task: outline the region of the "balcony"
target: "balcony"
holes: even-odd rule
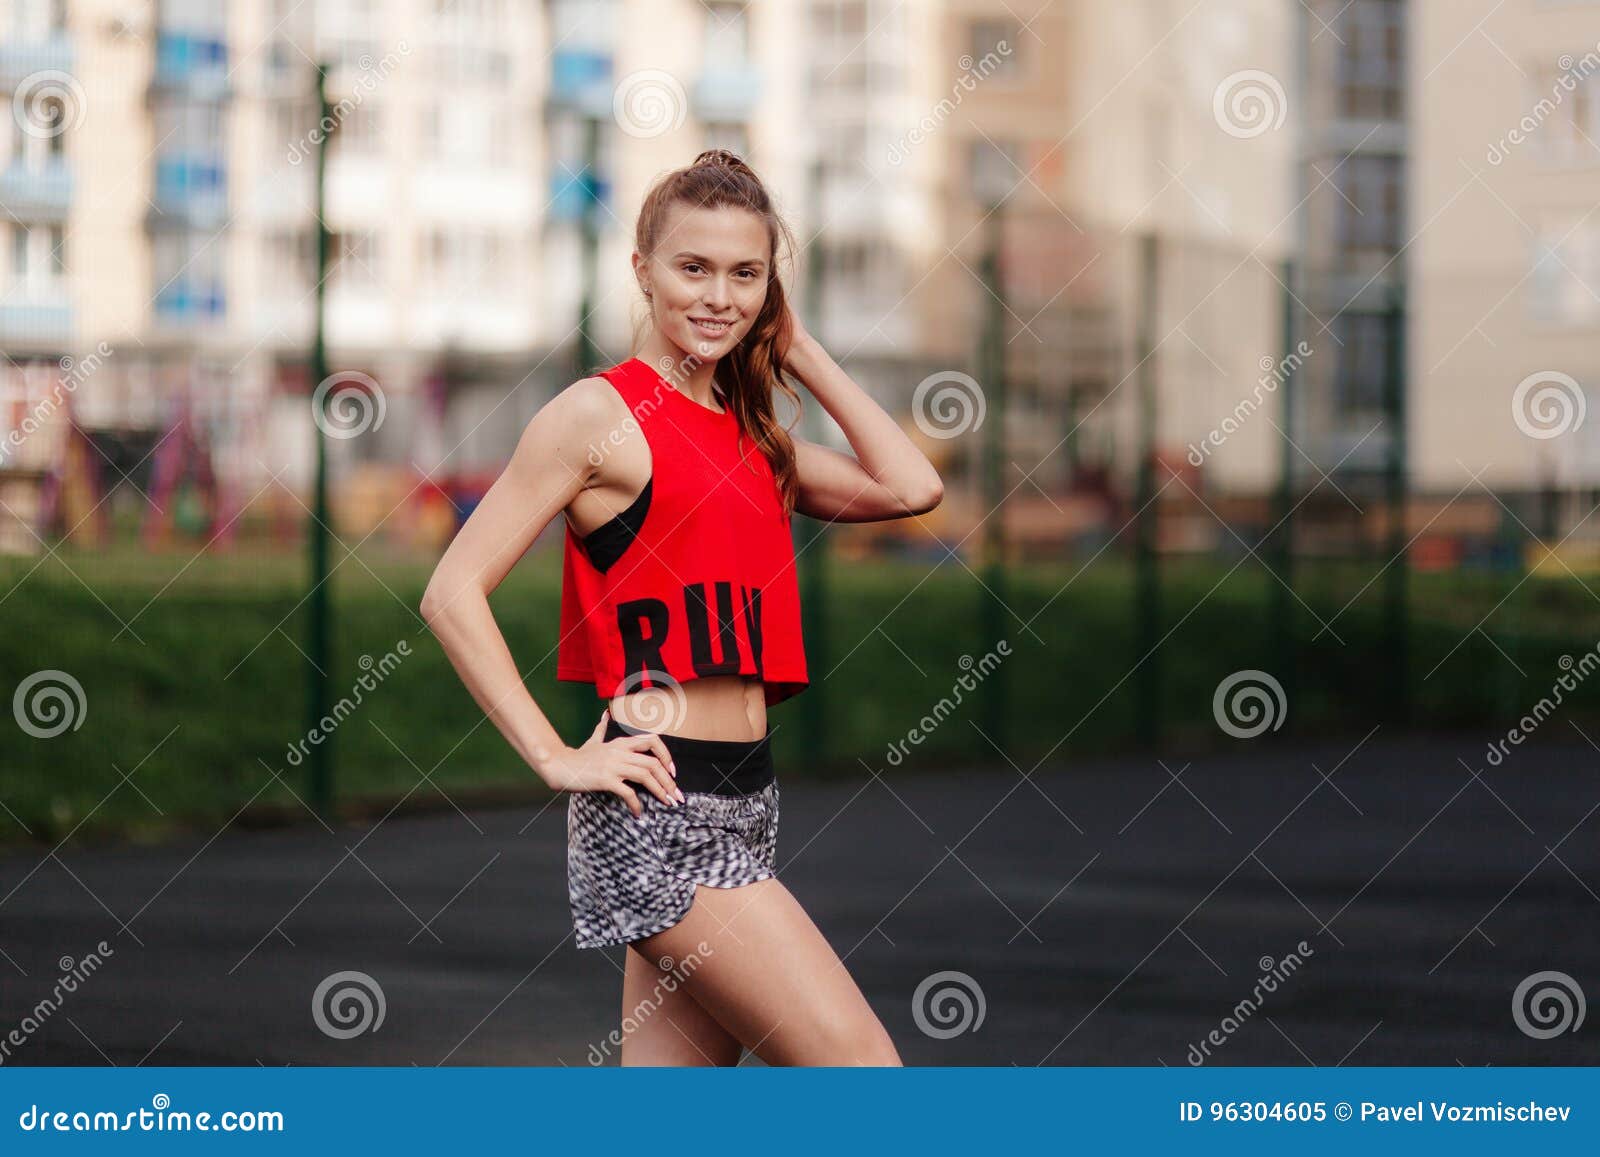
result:
[[[225,296],[220,282],[210,282],[184,274],[159,289],[154,304],[158,321],[170,326],[183,326],[205,321],[220,320],[226,312]]]
[[[0,208],[23,223],[60,223],[66,219],[71,202],[73,185],[71,171],[64,163],[55,163],[36,169],[14,163],[0,172]]]
[[[575,110],[592,116],[611,117],[613,101],[612,59],[609,53],[571,49],[553,52],[548,101],[551,105]]]
[[[74,311],[64,294],[59,297],[42,297],[38,299],[0,300],[0,342],[14,349],[35,349],[59,346],[70,342],[74,334]]]
[[[751,116],[760,94],[760,77],[754,68],[743,65],[721,65],[705,71],[695,82],[692,101],[696,116],[703,122],[746,121]]]
[[[36,73],[47,71],[72,72],[75,64],[75,54],[73,46],[64,33],[56,33],[47,39],[33,42],[11,43],[0,41],[0,91],[11,92],[26,78]]]
[[[227,210],[226,173],[220,157],[197,154],[172,154],[158,157],[153,205],[146,222],[152,229],[204,227],[219,224],[225,219]]]
[[[190,33],[163,31],[158,36],[156,65],[152,81],[153,89],[201,100],[218,101],[225,100],[229,92],[226,44],[219,34]]]
[[[588,200],[588,189],[592,187],[593,195],[602,205],[610,203],[612,192],[610,182],[585,176],[581,164],[567,167],[558,166],[550,175],[547,217],[552,220],[567,221],[580,221]]]

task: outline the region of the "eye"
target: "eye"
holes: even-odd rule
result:
[[[702,267],[698,263],[690,262],[685,264],[682,268],[687,272],[694,270],[698,270]]]
[[[755,279],[757,275],[755,271],[750,269],[743,269],[738,272],[749,274],[749,279]]]

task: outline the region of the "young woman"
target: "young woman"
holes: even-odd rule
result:
[[[509,463],[442,557],[420,608],[472,695],[520,755],[554,789],[568,791],[569,899],[579,948],[627,944],[623,1008],[638,1023],[621,1045],[622,1064],[733,1065],[746,1047],[773,1065],[900,1064],[896,1049],[841,961],[774,871],[778,793],[765,710],[807,686],[790,524],[792,512],[830,521],[868,521],[915,516],[937,506],[943,489],[935,469],[889,416],[808,336],[788,304],[777,268],[780,235],[794,247],[759,178],[732,153],[714,149],[659,180],[642,203],[631,261],[649,318],[635,357],[565,388],[531,418]],[[567,746],[525,688],[486,600],[508,571],[557,513],[567,517],[557,679],[592,682],[608,707],[581,746]],[[792,437],[774,416],[774,390],[800,400],[781,372],[799,380],[842,427],[855,456]]]

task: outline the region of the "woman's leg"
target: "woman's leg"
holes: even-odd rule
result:
[[[632,947],[627,951],[623,989],[623,1018],[624,1032],[620,1061],[623,1066],[736,1066],[742,1054],[742,1046],[692,996],[685,985],[683,970],[663,971],[652,958],[648,958]]]
[[[771,1065],[897,1065],[902,1064],[890,1038],[841,961],[790,891],[774,877],[748,885],[725,889],[697,885],[691,911],[674,927],[634,943],[650,961],[670,956],[684,976],[688,992],[736,1039]]]

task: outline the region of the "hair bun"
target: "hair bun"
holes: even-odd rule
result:
[[[691,168],[705,167],[722,168],[754,175],[747,163],[735,153],[723,148],[714,148],[700,153],[692,163]]]

